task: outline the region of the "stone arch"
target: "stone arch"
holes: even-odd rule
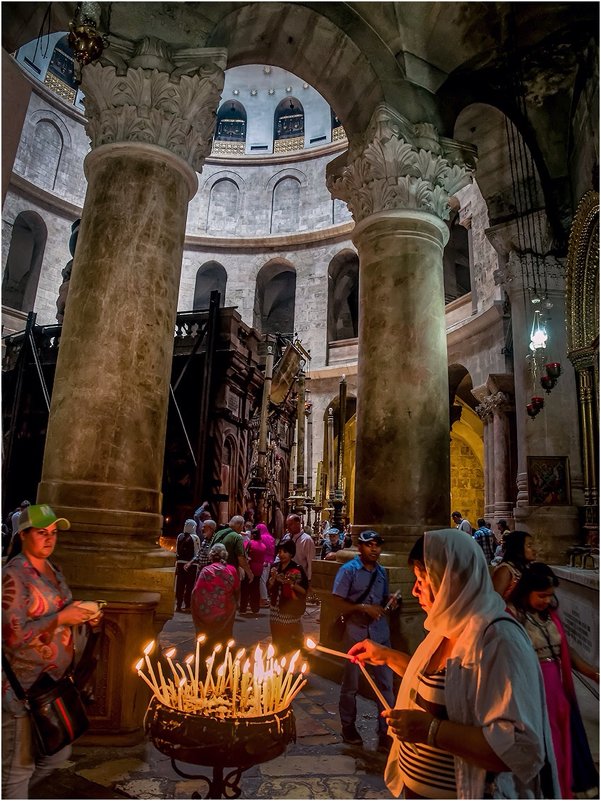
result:
[[[526,209],[516,210],[514,191],[515,178],[512,174],[512,168],[508,143],[508,127],[513,126],[513,135],[522,139],[521,125],[513,121],[497,107],[486,103],[475,103],[463,108],[458,115],[455,124],[454,135],[463,140],[468,140],[478,148],[478,159],[475,176],[483,196],[486,200],[491,225],[516,215],[517,211],[530,212],[535,209]],[[540,160],[528,146],[528,141],[524,138],[523,143],[528,149],[535,171],[535,186],[519,186],[523,193],[530,191],[537,209],[544,206],[545,202],[539,168]]]
[[[475,412],[476,402],[472,394],[473,382],[470,374],[464,366],[459,364],[451,364],[449,368],[449,386],[451,421],[450,448],[451,509],[458,509],[474,524],[478,517],[483,516],[485,499],[484,494],[484,460],[483,423]]]
[[[64,141],[60,127],[53,120],[45,116],[35,123],[30,149],[30,154],[26,164],[25,177],[42,188],[54,189],[64,148]]]
[[[72,138],[69,130],[64,121],[59,114],[50,109],[40,109],[32,112],[29,116],[29,121],[31,125],[35,125],[42,120],[46,120],[52,122],[60,132],[65,148],[72,148]]]
[[[240,193],[238,184],[230,177],[222,176],[212,184],[210,191],[207,218],[207,233],[212,234],[232,233],[236,228],[238,222],[240,201]]]
[[[210,296],[212,291],[216,290],[220,292],[220,307],[224,307],[227,281],[227,273],[224,267],[219,262],[213,261],[209,261],[200,266],[197,272],[196,277],[193,305],[193,310],[205,310],[209,308]]]
[[[2,282],[2,292],[3,304],[13,309],[28,312],[33,310],[47,237],[47,227],[41,216],[34,211],[24,211],[19,214],[14,221],[8,256]]]
[[[298,230],[300,221],[301,184],[296,177],[286,176],[276,183],[273,189],[270,228],[270,233],[286,233]]]
[[[334,256],[328,267],[328,301],[327,334],[328,342],[356,338],[358,334],[359,300],[359,261],[357,253],[349,249],[345,249]]]
[[[265,264],[258,273],[256,281],[253,320],[253,327],[263,333],[279,333],[287,335],[294,335],[294,322],[296,283],[296,270],[288,261],[275,259]]]
[[[348,393],[346,399],[344,434],[344,447],[343,470],[346,506],[344,514],[352,519],[354,507],[356,452],[357,398],[354,394]],[[334,463],[336,464],[338,450],[340,430],[340,399],[338,394],[325,407],[323,418],[325,434],[323,448],[323,468],[327,477],[329,465],[329,447],[327,429],[329,409],[333,409],[334,429]],[[329,477],[327,487],[329,493]]]
[[[336,113],[350,138],[364,131],[378,103],[388,102],[400,109],[418,101],[426,119],[434,109],[434,104],[425,91],[404,81],[404,67],[372,27],[361,25],[352,35],[344,31],[344,12],[333,3],[330,8],[312,9],[299,4],[254,2],[241,4],[220,19],[206,42],[208,47],[226,47],[228,52],[228,67],[254,63],[272,64],[293,73],[316,88]],[[297,32],[311,30],[312,36],[299,36]]]

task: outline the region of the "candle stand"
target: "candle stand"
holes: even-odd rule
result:
[[[282,754],[290,742],[296,742],[296,729],[292,705],[281,711],[255,717],[220,717],[188,713],[166,706],[154,696],[149,705],[145,719],[145,730],[151,742],[162,753],[170,757],[172,766],[176,773],[186,779],[201,780],[207,783],[208,789],[205,797],[193,792],[191,798],[219,799],[224,798],[237,798],[241,795],[240,780],[243,772],[253,766],[273,759]],[[178,760],[185,763],[213,768],[212,778],[201,774],[189,774],[176,765]],[[229,773],[225,773],[225,768],[233,768]]]

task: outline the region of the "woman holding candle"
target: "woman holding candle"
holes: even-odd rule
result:
[[[296,546],[292,540],[287,540],[277,545],[277,554],[280,560],[271,568],[268,589],[270,593],[270,626],[273,645],[283,654],[302,647],[303,641],[303,632],[301,618],[305,610],[306,596],[309,582],[303,568],[293,560],[296,550]]]
[[[79,601],[73,601],[71,592],[59,568],[50,561],[57,539],[57,531],[71,528],[68,520],[57,517],[49,505],[28,505],[20,514],[17,536],[21,543],[21,551],[5,566],[2,583],[2,621],[3,655],[21,687],[27,692],[42,688],[50,679],[50,685],[62,678],[70,669],[74,655],[73,628],[85,622],[96,622],[101,615]],[[42,756],[34,744],[29,712],[24,702],[18,698],[3,670],[2,695],[2,799],[27,798],[30,787],[38,785],[71,754],[70,745],[51,756]]]
[[[409,561],[416,577],[413,593],[426,613],[425,627],[428,633],[412,657],[367,640],[353,646],[348,653],[361,662],[388,665],[403,678],[395,707],[382,713],[395,737],[384,776],[391,793],[409,798],[558,798],[556,769],[540,668],[525,630],[505,611],[504,601],[493,589],[483,551],[472,538],[459,536],[453,529],[426,532],[410,552]]]
[[[219,543],[211,547],[209,553],[209,563],[200,572],[192,592],[191,602],[192,616],[197,635],[204,633],[206,637],[203,647],[203,651],[210,651],[219,640],[231,639],[240,587],[240,580],[237,568],[227,562],[227,550],[223,544]]]

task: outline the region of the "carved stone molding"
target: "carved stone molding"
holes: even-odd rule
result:
[[[494,271],[493,275],[496,286],[505,286],[508,291],[521,291],[527,289],[534,291],[535,287],[530,285],[530,277],[538,271],[537,285],[536,289],[539,294],[544,289],[546,294],[555,293],[563,293],[565,288],[565,261],[554,256],[547,255],[541,263],[537,265],[531,253],[520,253],[514,250],[510,252],[505,265]]]
[[[128,142],[157,145],[182,158],[197,172],[201,172],[204,161],[210,152],[217,108],[223,87],[226,52],[220,49],[171,51],[167,44],[153,37],[147,37],[135,44],[112,42],[100,61],[88,65],[82,69],[82,88],[87,119],[86,130],[93,148],[108,144]]]
[[[416,210],[432,213],[444,221],[449,215],[449,197],[470,182],[476,159],[474,148],[439,136],[434,126],[427,123],[413,124],[383,104],[377,108],[364,136],[350,146],[348,153],[330,163],[327,170],[327,186],[333,196],[346,202],[356,223],[379,212],[394,210]]]

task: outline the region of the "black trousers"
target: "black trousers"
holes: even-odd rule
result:
[[[184,563],[176,563],[175,586],[176,608],[180,610],[183,606],[189,609],[191,601],[191,595],[197,576],[197,569],[196,565],[192,565],[187,571],[184,568]]]
[[[246,612],[248,605],[254,614],[258,614],[260,609],[260,576],[255,576],[250,583],[246,575],[241,583],[240,600],[240,613]]]

